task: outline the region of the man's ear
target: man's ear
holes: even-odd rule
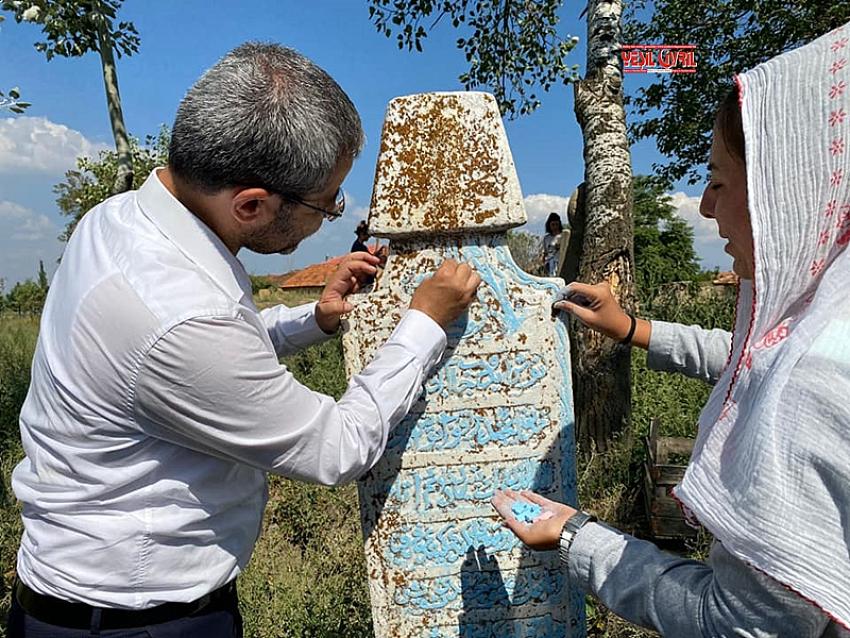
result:
[[[269,221],[274,218],[278,207],[273,194],[263,188],[251,187],[235,190],[231,202],[231,210],[235,219],[242,224],[252,224]]]

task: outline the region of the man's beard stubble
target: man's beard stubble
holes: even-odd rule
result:
[[[273,220],[263,228],[257,230],[246,238],[244,246],[254,252],[261,254],[271,254],[276,253],[289,254],[296,249],[302,238],[296,238],[295,226],[290,208],[287,203],[283,202]]]

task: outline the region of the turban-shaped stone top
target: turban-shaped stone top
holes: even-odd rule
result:
[[[396,98],[389,104],[383,128],[368,226],[374,236],[404,238],[429,237],[434,235],[502,231],[525,223],[526,217],[519,183],[501,117],[495,100],[491,94],[472,92],[418,94]]]

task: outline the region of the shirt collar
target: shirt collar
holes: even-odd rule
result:
[[[247,298],[248,302],[252,302],[250,279],[240,261],[236,259],[217,235],[195,215],[190,211],[166,188],[156,174],[161,168],[155,168],[138,191],[137,200],[142,211],[185,256],[197,265],[236,301],[241,302],[243,298]]]

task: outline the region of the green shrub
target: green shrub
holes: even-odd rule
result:
[[[10,589],[15,573],[15,559],[22,531],[19,507],[12,492],[10,483],[12,470],[24,455],[20,443],[18,417],[29,386],[31,365],[38,329],[38,318],[0,316],[0,475],[0,554],[0,618],[5,618],[10,602]],[[0,625],[0,636],[4,635],[5,629]]]
[[[355,486],[330,489],[272,477],[264,527],[249,567],[240,578],[240,603],[245,622],[245,636],[261,638],[369,638],[372,632],[364,552]],[[647,433],[650,418],[660,418],[664,435],[694,436],[698,414],[711,388],[703,383],[676,375],[646,371],[646,353],[635,349],[632,356],[633,428],[613,443],[607,453],[594,455],[578,468],[580,501],[623,530],[640,534],[645,531],[641,495],[643,452],[641,437]],[[14,573],[14,558],[21,532],[18,509],[9,489],[9,473],[22,455],[18,438],[18,414],[29,383],[30,366],[37,330],[36,320],[0,318],[0,442],[2,453],[2,509],[0,513],[0,560],[4,585],[0,592],[0,615],[8,608],[8,584]],[[730,327],[734,297],[730,294],[701,295],[688,288],[684,294],[659,296],[648,313],[653,318],[722,327]],[[336,337],[283,360],[298,380],[312,388],[338,398],[347,386],[342,363],[341,340]],[[596,601],[588,600],[588,635],[594,638],[645,638],[656,635],[619,620]],[[710,539],[702,538],[688,548],[692,555],[702,558]]]

